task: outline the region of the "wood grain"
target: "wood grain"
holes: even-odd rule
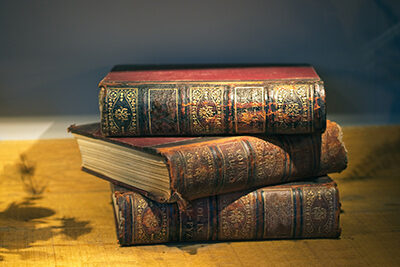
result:
[[[389,126],[385,127],[344,127],[344,140],[349,152],[349,166],[346,171],[331,176],[337,181],[342,199],[341,223],[343,231],[340,239],[259,241],[207,243],[173,244],[129,247],[119,247],[116,236],[108,183],[80,171],[80,157],[77,145],[73,139],[26,141],[0,141],[0,266],[205,266],[263,266],[267,265],[286,266],[327,266],[358,265],[389,266],[400,265],[400,166],[400,126]],[[32,195],[32,189],[45,188],[42,194]]]

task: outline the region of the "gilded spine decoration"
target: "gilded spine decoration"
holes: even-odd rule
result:
[[[287,238],[337,237],[340,233],[339,218],[340,206],[336,186],[327,176],[308,183],[263,188],[249,193],[234,193],[198,199],[191,202],[185,211],[181,211],[176,204],[162,204],[154,202],[137,193],[129,192],[114,192],[115,213],[120,215],[117,219],[119,241],[123,245],[189,241],[234,240]],[[133,203],[128,206],[126,202]]]
[[[224,133],[224,87],[202,86],[204,87],[190,87],[190,101],[188,104],[190,107],[190,112],[189,116],[190,120],[190,132],[193,134],[219,134]]]
[[[289,82],[279,81],[254,81],[246,82],[196,83],[187,82],[165,83],[156,84],[150,83],[129,83],[118,85],[102,85],[99,96],[103,134],[110,136],[134,136],[143,135],[147,136],[168,135],[207,135],[230,134],[263,134],[292,134],[320,132],[325,130],[325,97],[323,83],[319,81],[293,81]]]
[[[346,152],[343,144],[340,139],[341,133],[339,126],[335,123],[329,122],[326,132],[321,135],[274,136],[261,138],[246,136],[231,137],[213,141],[209,143],[198,143],[175,147],[158,148],[158,151],[166,157],[169,163],[172,190],[178,192],[185,199],[189,200],[207,196],[231,192],[273,184],[292,181],[308,177],[313,177],[343,170],[347,163]]]
[[[270,131],[273,133],[292,133],[295,128],[301,132],[312,132],[313,124],[313,100],[314,84],[274,84],[269,86],[269,100],[270,108],[268,114],[270,118]]]
[[[265,132],[266,123],[265,94],[265,87],[235,87],[234,96],[234,108],[235,128],[235,132],[239,134],[242,133],[260,133]]]
[[[100,111],[102,123],[101,124],[103,133],[107,135],[136,135],[139,133],[138,126],[138,88],[102,88],[100,92],[100,104],[101,108]]]

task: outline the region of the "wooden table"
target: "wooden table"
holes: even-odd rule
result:
[[[80,156],[76,142],[72,139],[24,141],[0,141],[0,265],[9,266],[188,266],[264,266],[268,265],[287,266],[298,266],[317,265],[321,266],[364,265],[387,266],[400,264],[400,126],[387,126],[385,127],[348,127],[344,129],[344,138],[349,154],[349,166],[346,171],[331,176],[338,182],[341,195],[343,212],[341,216],[342,235],[340,239],[260,241],[156,245],[129,247],[118,247],[116,236],[108,183],[80,171]]]

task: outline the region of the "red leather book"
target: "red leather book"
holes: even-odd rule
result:
[[[334,172],[339,172],[346,168],[347,162],[346,150],[342,141],[340,128],[336,123],[328,121],[326,130],[323,134],[303,135],[280,135],[267,137],[262,136],[204,137],[121,137],[117,138],[105,137],[101,134],[99,124],[72,126],[68,129],[76,136],[81,152],[83,170],[103,178],[136,190],[149,197],[159,202],[171,202],[197,199],[203,197],[237,191],[241,191],[268,185],[298,180],[310,177],[315,177]]]
[[[121,245],[130,245],[171,242],[194,241],[275,239],[302,238],[337,238],[340,234],[339,218],[340,214],[340,205],[338,191],[335,183],[328,177],[322,177],[307,182],[291,183],[267,187],[248,192],[239,192],[198,199],[191,202],[185,211],[181,210],[176,204],[164,204],[153,201],[140,194],[112,185],[112,197],[115,214],[118,238]]]
[[[270,66],[266,67],[206,68],[155,70],[123,70],[117,68],[110,72],[100,83],[99,104],[101,116],[101,128],[104,135],[109,136],[189,136],[212,135],[263,134],[292,134],[322,132],[326,126],[325,93],[323,83],[313,68],[309,66]]]

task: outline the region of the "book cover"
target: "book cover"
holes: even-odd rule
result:
[[[328,121],[326,130],[323,134],[301,135],[258,136],[204,137],[126,137],[115,138],[105,137],[101,134],[99,124],[72,126],[69,129],[76,137],[81,150],[83,170],[103,178],[137,190],[148,197],[160,202],[171,202],[187,200],[236,191],[241,191],[257,187],[320,176],[330,173],[343,171],[347,165],[347,154],[343,143],[341,130],[338,124]],[[96,149],[89,147],[93,144],[97,145]],[[142,179],[146,174],[148,179]]]
[[[255,240],[264,239],[325,238],[337,238],[340,234],[339,218],[340,214],[340,205],[338,191],[335,183],[328,177],[321,177],[311,181],[285,184],[267,187],[248,192],[239,192],[198,199],[190,202],[185,211],[180,210],[177,204],[164,204],[153,201],[139,194],[117,186],[112,185],[112,198],[116,221],[118,239],[121,245],[130,245],[172,242],[197,241]]]
[[[196,68],[186,69],[132,70],[116,67],[99,84],[99,103],[101,118],[101,128],[104,135],[111,136],[189,136],[212,135],[265,134],[295,134],[319,132],[325,131],[326,123],[325,90],[322,81],[312,66],[262,66],[256,67]]]

